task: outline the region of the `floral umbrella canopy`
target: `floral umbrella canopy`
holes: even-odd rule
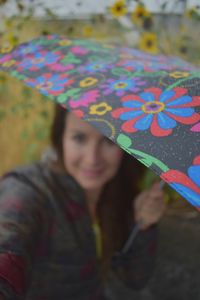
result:
[[[27,85],[37,90],[51,99],[72,111],[81,118],[87,121],[116,143],[122,148],[150,168],[187,200],[200,210],[200,70],[190,65],[179,58],[160,55],[150,55],[134,49],[122,47],[85,40],[75,39],[70,40],[56,35],[50,35],[45,37],[41,37],[20,45],[11,52],[0,54],[0,69],[21,80]]]

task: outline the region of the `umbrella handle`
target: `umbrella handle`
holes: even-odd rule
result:
[[[140,229],[140,225],[142,224],[142,221],[138,221],[133,227],[131,231],[130,236],[129,235],[128,239],[120,252],[122,253],[120,254],[125,254],[128,250],[136,237]],[[165,183],[162,179],[159,184],[160,184],[160,188],[162,189],[164,187]]]
[[[140,227],[141,221],[140,221],[138,222],[137,223],[133,225],[130,235],[127,240],[125,244],[120,252],[122,254],[128,253],[127,252],[132,244],[138,233],[140,229]]]

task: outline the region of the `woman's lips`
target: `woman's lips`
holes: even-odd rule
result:
[[[83,175],[87,177],[96,177],[100,176],[103,172],[103,169],[97,169],[99,170],[93,169],[86,169],[82,171]]]

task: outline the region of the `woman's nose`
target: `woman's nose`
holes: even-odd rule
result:
[[[100,145],[96,144],[89,144],[85,156],[86,161],[88,164],[89,165],[98,165],[100,163],[101,159],[101,149]]]

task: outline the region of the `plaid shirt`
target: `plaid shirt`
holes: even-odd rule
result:
[[[96,256],[95,239],[90,218],[82,189],[69,175],[57,173],[49,168],[46,163],[39,162],[28,166],[18,168],[3,176],[0,182],[0,291],[6,299],[49,300],[101,300],[105,299],[103,286],[99,274],[99,261]],[[135,289],[142,288],[152,273],[154,261],[157,236],[155,226],[147,230],[139,233],[128,253],[122,257],[118,258],[118,263],[114,265],[114,270],[126,284]]]

